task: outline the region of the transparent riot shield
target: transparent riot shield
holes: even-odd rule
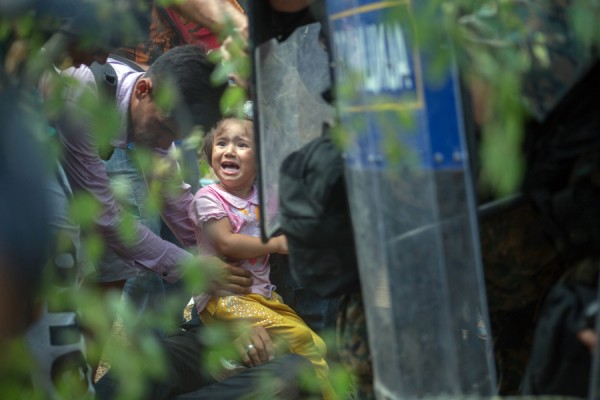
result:
[[[350,144],[346,151],[346,174],[359,261],[361,282],[374,370],[374,385],[378,399],[404,399],[455,396],[488,396],[496,394],[496,382],[476,220],[476,206],[469,172],[457,73],[450,65],[445,76],[435,82],[428,81],[425,72],[427,61],[414,43],[414,22],[411,17],[411,5],[407,2],[340,1],[332,0],[327,2],[333,48],[338,103],[342,129]],[[448,46],[440,46],[440,51],[448,51]]]
[[[313,23],[299,28],[282,43],[274,39],[256,46],[254,58],[256,81],[256,105],[258,113],[258,134],[259,192],[263,211],[260,216],[263,237],[268,239],[280,226],[277,218],[279,169],[285,157],[305,144],[322,134],[323,123],[332,121],[333,109],[322,97],[322,93],[330,87],[329,61],[319,38],[321,27],[320,23]]]

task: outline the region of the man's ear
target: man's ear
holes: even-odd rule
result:
[[[134,91],[136,96],[139,98],[143,96],[144,95],[149,95],[152,91],[152,81],[150,78],[142,77],[136,82]]]

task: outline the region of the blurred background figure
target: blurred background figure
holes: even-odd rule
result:
[[[8,229],[29,229],[28,248],[7,247],[23,257],[35,254],[40,260],[30,265],[40,268],[15,284],[8,280],[1,281],[20,296],[19,307],[7,301],[2,301],[12,310],[28,307],[17,313],[31,323],[28,297],[37,294],[35,311],[39,318],[29,326],[25,334],[26,352],[31,365],[20,369],[32,389],[56,398],[60,386],[66,387],[73,399],[93,396],[92,375],[86,360],[86,345],[79,322],[78,306],[72,298],[85,273],[91,270],[89,262],[84,262],[79,227],[69,216],[69,203],[73,194],[60,163],[60,145],[51,123],[44,113],[44,104],[37,86],[43,75],[71,66],[88,65],[94,62],[104,63],[111,47],[127,44],[128,37],[137,41],[133,2],[110,3],[110,8],[101,12],[100,7],[108,2],[68,0],[39,1],[34,0],[19,2],[6,1],[0,4],[1,21],[9,28],[0,42],[0,85],[2,96],[3,130],[2,162],[14,158],[23,165],[10,165],[12,175],[19,176],[31,170],[35,178],[34,182],[16,179],[12,187],[3,188],[3,201],[10,199],[16,205],[2,208],[2,220]],[[51,238],[42,255],[35,253],[41,251],[35,237],[43,234]],[[29,138],[31,144],[13,143],[9,136],[17,132],[25,137],[19,141]],[[37,207],[44,212],[43,219],[27,209]],[[44,157],[30,149],[26,146],[43,147]],[[15,278],[22,277],[27,269],[19,263],[14,265],[24,272]],[[12,365],[7,376],[13,376],[19,370]],[[14,119],[16,126],[3,123]],[[8,296],[9,289],[1,291]],[[5,358],[13,361],[17,356]],[[18,240],[20,236],[8,236]]]
[[[43,185],[47,168],[46,160],[32,134],[31,127],[26,124],[26,120],[16,105],[16,93],[4,86],[0,92],[0,118],[2,125],[0,136],[0,207],[0,286],[0,377],[0,387],[6,388],[5,383],[13,385],[20,381],[14,377],[18,369],[25,361],[21,358],[17,364],[10,356],[15,340],[20,339],[26,330],[39,316],[40,308],[40,289],[42,281],[43,269],[51,242],[49,223],[49,204]],[[18,376],[27,383],[27,376]]]
[[[0,265],[2,274],[0,296],[0,340],[4,340],[21,333],[34,319],[36,312],[36,300],[41,279],[42,269],[50,242],[50,230],[48,224],[48,202],[43,190],[42,182],[45,175],[45,159],[33,137],[30,128],[25,124],[23,116],[14,103],[14,92],[3,90],[0,94],[0,113],[2,122],[2,131],[0,135],[0,199]]]
[[[234,35],[246,42],[248,38],[248,19],[239,3],[234,0],[186,0],[165,5],[160,2],[146,0],[142,2],[148,6],[149,10],[140,19],[139,24],[147,29],[145,36],[140,42],[133,45],[120,47],[115,53],[144,66],[150,65],[163,53],[174,47],[186,44],[195,44],[207,49],[217,49],[223,45],[227,45]]]

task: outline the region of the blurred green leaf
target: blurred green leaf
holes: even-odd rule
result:
[[[221,266],[216,264],[211,258],[199,256],[197,257],[191,257],[183,262],[181,266],[182,274],[186,288],[189,293],[198,294],[207,290],[212,279],[219,274]]]
[[[241,118],[244,116],[243,110],[243,106],[247,98],[244,89],[238,86],[229,86],[225,91],[225,92],[221,99],[221,109],[225,112],[236,117]]]
[[[228,82],[229,78],[234,75],[236,71],[235,66],[232,62],[226,61],[222,61],[216,65],[216,67],[211,77],[211,81],[215,86],[223,84]]]
[[[122,211],[121,216],[121,223],[118,230],[119,236],[121,240],[125,243],[130,243],[138,239],[136,235],[137,235],[137,221],[135,217],[128,213]]]
[[[82,240],[85,253],[89,259],[93,263],[98,263],[104,253],[105,248],[104,241],[103,237],[98,233],[88,232]]]
[[[73,220],[83,228],[88,228],[95,225],[96,219],[100,216],[101,208],[96,199],[89,193],[80,191],[75,194],[69,205],[70,209],[69,214]]]
[[[0,40],[5,41],[11,33],[12,29],[12,25],[10,21],[9,21],[4,17],[0,17]]]
[[[176,85],[172,84],[165,83],[158,87],[152,92],[153,100],[157,105],[164,115],[171,115],[172,110],[178,105],[179,98],[179,94],[176,90]]]
[[[582,43],[584,47],[589,47],[595,44],[597,46],[600,42],[600,28],[597,22],[597,18],[600,12],[600,5],[598,1],[580,0],[573,1],[573,6],[568,9],[569,15],[569,20],[573,28],[575,33]]]

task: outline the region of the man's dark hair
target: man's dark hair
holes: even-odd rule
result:
[[[226,88],[226,84],[216,85],[210,80],[215,67],[214,63],[208,59],[205,51],[197,45],[184,45],[173,48],[159,57],[150,67],[145,75],[153,80],[154,88],[153,93],[160,93],[165,85],[172,85],[179,97],[170,114],[179,125],[182,132],[187,133],[195,125],[201,125],[206,132],[218,122],[222,115],[220,108],[220,99]]]

